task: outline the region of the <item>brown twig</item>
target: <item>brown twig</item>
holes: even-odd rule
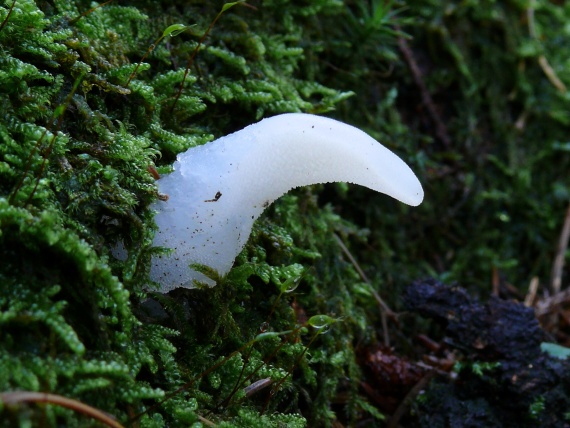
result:
[[[535,276],[531,280],[527,294],[524,301],[524,305],[527,307],[532,307],[535,300],[539,284],[539,278]]]
[[[377,302],[380,308],[381,319],[383,332],[384,345],[389,347],[390,345],[388,330],[387,318],[397,319],[396,315],[376,291],[367,277],[349,250],[337,234],[332,234],[343,252],[349,260],[364,282],[369,285],[369,289]]]
[[[178,91],[174,101],[170,109],[171,114],[172,113],[183,91],[184,86],[187,76],[197,54],[200,48],[208,35],[216,23],[225,11],[235,5],[239,3],[243,3],[243,1],[238,1],[231,3],[226,3],[221,10],[210,24],[199,40],[198,44],[192,53],[188,60],[184,75]]]
[[[141,58],[133,71],[130,75],[124,87],[128,87],[133,78],[135,77],[138,71],[138,70],[143,62],[147,57],[155,48],[162,38],[163,37],[159,37],[157,40],[148,47],[146,52]]]
[[[544,55],[540,55],[538,58],[538,62],[544,73],[553,86],[561,93],[566,93],[567,89],[563,82],[559,79],[554,70],[550,65],[548,61]]]
[[[436,373],[437,373],[435,369],[426,374],[423,378],[418,381],[414,386],[406,395],[396,410],[387,423],[385,428],[394,428],[398,427],[399,422],[406,412],[414,399],[427,385]]]
[[[565,289],[555,295],[541,299],[536,303],[534,308],[536,317],[538,317],[552,313],[560,305],[566,303],[570,303],[570,289]]]
[[[133,71],[130,75],[124,87],[128,87],[130,83],[134,78],[143,62],[164,38],[169,37],[180,34],[188,29],[188,27],[184,25],[180,24],[175,24],[166,28],[163,32],[147,49],[145,53],[139,61]]]
[[[17,0],[13,0],[13,2],[9,10],[7,15],[4,20],[0,26],[0,32],[4,28],[8,21],[13,11],[16,1]]]
[[[438,113],[432,98],[423,79],[422,74],[411,49],[408,45],[406,39],[402,36],[398,36],[398,46],[409,68],[415,83],[418,87],[420,91],[423,103],[435,127],[435,131],[436,135],[446,148],[450,148],[451,144],[451,140],[446,126]],[[400,28],[396,27],[399,32]]]
[[[79,15],[79,16],[69,21],[69,25],[73,25],[76,23],[82,18],[92,13],[99,8],[104,6],[110,3],[115,0],[109,0],[96,6]]]
[[[312,344],[319,335],[319,332],[315,332],[311,338],[308,343],[300,353],[285,375],[280,379],[275,384],[270,391],[262,409],[261,408],[260,414],[263,415],[267,409],[268,406],[271,399],[290,376],[292,376],[294,369],[299,366],[300,361],[307,352]]]
[[[259,380],[244,388],[243,389],[245,396],[249,398],[250,397],[261,390],[271,385],[274,381],[270,378],[265,378],[260,380]]]
[[[550,65],[545,55],[541,54],[538,57],[538,62],[541,68],[548,79],[551,83],[558,91],[562,93],[566,93],[567,89],[563,82],[559,79],[554,70]],[[529,34],[533,39],[538,40],[537,34],[534,23],[534,13],[536,0],[531,0],[527,9],[527,18]]]
[[[23,403],[43,403],[61,406],[83,414],[96,420],[112,428],[123,428],[123,426],[110,416],[95,408],[76,400],[54,394],[37,392],[21,391],[0,393],[0,400],[5,405],[17,405]]]
[[[199,415],[198,414],[198,419],[205,425],[211,427],[216,427],[216,424],[213,422]]]
[[[569,203],[566,213],[562,229],[559,238],[558,245],[551,272],[551,290],[554,295],[560,292],[561,288],[563,270],[565,261],[565,255],[570,239],[570,205]]]

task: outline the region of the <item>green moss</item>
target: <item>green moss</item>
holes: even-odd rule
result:
[[[223,426],[329,426],[338,419],[348,426],[364,418],[383,419],[359,388],[361,377],[357,348],[380,340],[382,322],[370,288],[378,288],[391,305],[397,307],[399,291],[410,280],[427,274],[486,287],[493,266],[523,289],[532,276],[548,277],[554,242],[568,195],[568,97],[550,82],[537,60],[543,54],[563,83],[569,84],[564,51],[569,38],[565,29],[567,9],[554,3],[536,2],[533,35],[521,17],[527,4],[425,1],[408,4],[353,0],[270,0],[226,9],[200,45],[200,40],[222,8],[223,2],[120,2],[97,7],[90,1],[3,1],[0,12],[0,348],[0,391],[25,390],[50,392],[74,398],[109,413],[125,424],[139,413],[141,426],[198,426],[201,417]],[[208,290],[179,290],[166,296],[146,291],[151,254],[154,226],[149,205],[159,197],[150,169],[167,172],[177,154],[273,114],[299,111],[330,114],[364,129],[404,157],[419,174],[428,194],[422,207],[413,210],[368,191],[345,185],[317,186],[292,192],[266,211],[231,273],[219,286]],[[86,416],[57,406],[3,406],[0,413],[6,424],[84,425]],[[447,128],[450,144],[442,140],[397,44],[400,29],[415,37],[408,40],[436,109]],[[311,316],[320,314],[339,319],[324,335],[301,325]],[[338,245],[339,238],[372,280],[365,283]],[[249,398],[243,388],[262,378],[272,383]],[[130,250],[127,260],[117,260],[110,252],[120,241]],[[403,331],[390,330],[400,346],[411,347]],[[160,38],[171,25],[186,25],[182,33]],[[262,340],[254,340],[262,330],[282,333]],[[148,296],[162,309],[149,310]]]
[[[272,267],[263,259],[237,267],[224,285],[191,297],[212,311],[190,311],[166,296],[155,296],[170,316],[168,320],[155,320],[140,303],[144,300],[153,232],[152,214],[147,207],[158,197],[150,168],[171,162],[175,154],[268,114],[286,111],[325,111],[350,95],[298,77],[297,70],[303,59],[302,28],[286,17],[275,20],[274,29],[284,20],[291,34],[262,30],[245,7],[224,12],[223,25],[217,25],[202,45],[185,79],[184,65],[221,5],[190,5],[181,12],[173,5],[165,10],[153,3],[136,7],[108,5],[91,10],[88,3],[55,2],[40,9],[35,2],[18,1],[0,9],[1,74],[2,110],[0,157],[0,248],[3,260],[0,275],[4,291],[0,297],[2,347],[0,391],[21,390],[50,392],[77,399],[111,414],[124,423],[146,409],[141,421],[144,426],[187,425],[214,410],[212,418],[229,426],[296,424],[305,425],[295,401],[284,406],[285,397],[299,397],[289,372],[300,364],[310,379],[316,376],[303,357],[306,352],[299,329],[293,336],[244,347],[267,318],[272,329],[294,330],[296,322],[286,298],[276,301],[273,315],[267,310],[247,314],[240,300],[252,301],[248,276],[256,274],[265,281],[277,284],[304,270],[292,259],[285,268]],[[79,427],[86,416],[53,405],[45,407],[3,406],[7,423],[46,422]],[[258,404],[248,402],[240,389],[262,376],[280,385],[264,416],[260,416]],[[190,24],[189,31],[159,42],[139,67],[135,65],[166,27],[176,23]],[[276,239],[302,254],[311,254],[294,245],[284,229],[271,227]],[[116,260],[109,251],[120,240],[131,250],[126,261]],[[212,354],[225,363],[204,378],[199,374],[213,364]],[[161,404],[161,398],[187,383],[186,389]],[[269,299],[276,299],[276,289],[265,287]],[[281,7],[269,6],[263,13],[276,14]],[[300,10],[308,17],[320,8]],[[173,103],[182,84],[182,96]]]

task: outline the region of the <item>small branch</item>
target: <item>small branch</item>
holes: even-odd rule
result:
[[[570,289],[566,289],[550,297],[545,298],[536,303],[534,310],[535,310],[535,316],[538,317],[551,313],[560,305],[566,303],[570,303]]]
[[[205,425],[209,427],[216,427],[216,424],[209,420],[199,415],[198,414],[198,419]]]
[[[150,54],[163,39],[167,37],[172,37],[176,35],[180,34],[188,29],[185,25],[179,24],[175,24],[166,28],[160,36],[148,47],[146,52],[137,64],[135,68],[129,77],[126,83],[125,87],[128,87],[133,78],[135,77],[139,69],[143,62]]]
[[[246,397],[250,397],[261,390],[267,387],[273,383],[273,380],[270,378],[266,378],[257,381],[248,386],[244,388],[243,389],[243,393],[244,391]]]
[[[348,249],[344,243],[337,234],[333,234],[334,237],[340,247],[360,276],[361,276],[362,280],[368,284],[370,284],[370,282],[366,275]],[[387,310],[387,305],[386,308]]]
[[[0,32],[4,28],[8,21],[13,11],[16,1],[17,0],[13,0],[12,5],[11,5],[7,15],[6,16],[4,20],[0,26]]]
[[[532,307],[535,300],[539,284],[539,278],[535,276],[531,280],[527,294],[524,301],[524,305],[527,307]]]
[[[396,315],[383,300],[379,294],[374,289],[371,283],[359,265],[346,246],[337,234],[333,234],[338,244],[344,253],[361,277],[363,281],[369,285],[369,289],[380,307],[381,319],[383,331],[384,343],[385,346],[390,346],[389,340],[387,318],[397,319]]]
[[[423,79],[420,69],[416,62],[412,51],[408,45],[404,37],[400,36],[398,38],[398,46],[404,58],[407,63],[413,78],[421,93],[422,98],[422,102],[425,106],[432,121],[435,127],[436,136],[439,138],[446,148],[450,148],[451,144],[451,140],[446,126],[438,113],[432,98]],[[397,31],[401,31],[398,27]]]
[[[392,416],[386,424],[386,428],[398,428],[400,420],[408,409],[412,402],[415,398],[427,385],[436,373],[436,371],[432,370],[426,374],[423,378],[418,381],[414,386],[406,395]]]
[[[224,4],[221,10],[210,24],[199,40],[197,45],[188,60],[184,75],[173,103],[170,109],[170,113],[172,113],[183,91],[185,82],[187,78],[190,69],[193,63],[195,58],[203,43],[213,28],[224,12],[240,2],[242,5],[245,0],[240,0],[238,1]]]
[[[548,61],[544,55],[540,55],[538,58],[538,62],[544,73],[553,86],[561,93],[566,93],[567,89],[563,82],[559,79],[554,70],[550,65]]]
[[[69,21],[69,24],[72,25],[76,24],[80,19],[92,13],[96,10],[112,2],[114,0],[109,0],[96,6],[79,15],[79,16]]]
[[[565,255],[570,239],[570,205],[569,203],[566,213],[565,218],[559,239],[558,245],[551,272],[551,289],[553,294],[555,295],[560,292],[561,288],[563,270],[565,261]]]
[[[139,61],[136,66],[132,73],[130,75],[124,87],[128,87],[133,78],[135,77],[142,63],[153,50],[163,37],[159,37],[157,40],[148,47],[146,52]]]
[[[43,403],[55,405],[67,408],[95,419],[111,428],[123,428],[123,426],[110,416],[99,410],[83,403],[79,401],[58,395],[49,393],[32,392],[24,391],[15,391],[11,392],[0,393],[0,400],[5,405],[16,405],[24,403]]]
[[[520,133],[524,131],[529,114],[529,110],[524,110],[520,115],[516,121],[514,125],[515,130]]]
[[[567,89],[563,82],[559,79],[554,70],[550,65],[548,61],[545,56],[542,54],[538,56],[538,62],[541,68],[548,79],[551,83],[558,91],[562,93],[566,93]],[[538,41],[538,39],[535,24],[534,13],[536,0],[530,0],[528,9],[527,10],[527,18],[529,34],[534,40]]]

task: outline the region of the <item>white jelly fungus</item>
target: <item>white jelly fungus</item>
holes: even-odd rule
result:
[[[328,118],[307,114],[283,114],[264,120],[202,146],[192,148],[178,156],[173,172],[158,181],[159,192],[169,195],[168,201],[158,201],[154,207],[157,211],[155,220],[159,228],[153,244],[174,250],[169,256],[153,257],[150,277],[161,284],[161,292],[167,292],[178,287],[193,288],[195,280],[213,285],[213,281],[188,266],[192,264],[206,265],[224,276],[230,269],[235,259],[247,241],[254,222],[268,205],[295,187],[328,182],[346,182],[358,184],[388,195],[409,205],[416,206],[422,202],[424,193],[421,185],[412,171],[400,158],[362,131],[352,126]]]

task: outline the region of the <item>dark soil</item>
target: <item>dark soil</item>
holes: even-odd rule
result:
[[[534,315],[534,311],[523,304],[492,297],[484,304],[471,297],[461,287],[450,287],[434,280],[414,282],[406,291],[404,300],[408,309],[437,322],[444,328],[445,335],[444,342],[459,355],[460,365],[451,374],[443,374],[433,379],[429,386],[415,401],[416,411],[420,427],[570,427],[570,362],[547,355],[541,351],[540,344],[548,340]]]

